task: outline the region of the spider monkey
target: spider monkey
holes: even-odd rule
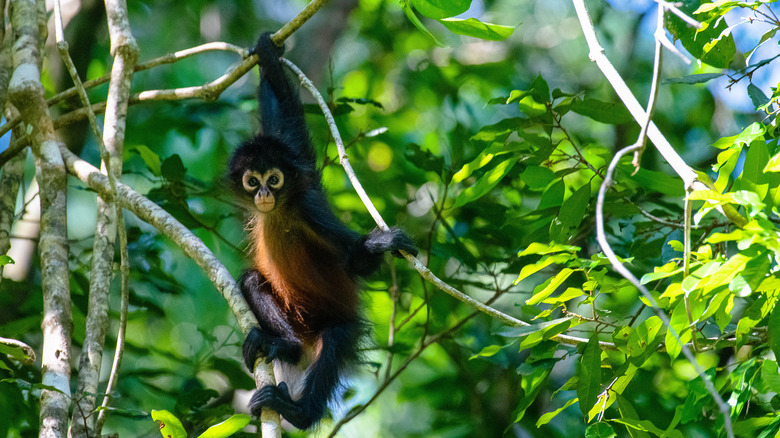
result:
[[[253,369],[257,357],[265,357],[267,362],[273,362],[278,384],[265,386],[253,394],[249,406],[253,415],[258,416],[265,407],[280,414],[298,429],[306,429],[320,421],[347,367],[358,360],[358,346],[365,326],[359,314],[358,278],[372,273],[380,266],[384,251],[417,253],[411,239],[399,229],[375,230],[362,236],[346,227],[332,212],[322,185],[315,152],[309,138],[302,105],[283,68],[280,58],[284,49],[276,46],[268,33],[261,35],[254,50],[261,70],[261,80],[258,92],[261,132],[241,144],[234,153],[229,164],[228,182],[246,204],[250,214],[249,226],[254,268],[245,271],[239,282],[241,291],[259,322],[248,334],[243,346],[243,358],[248,368]]]

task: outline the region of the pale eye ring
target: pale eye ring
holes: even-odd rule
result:
[[[259,186],[260,182],[259,181],[256,177],[252,176],[247,179],[247,182],[248,186],[252,187],[256,187]]]

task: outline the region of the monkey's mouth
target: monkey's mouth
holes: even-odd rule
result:
[[[255,200],[256,208],[261,212],[266,213],[270,211],[274,208],[275,202],[273,199],[263,198],[259,198]]]

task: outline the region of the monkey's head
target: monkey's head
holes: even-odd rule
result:
[[[229,170],[229,182],[232,188],[242,200],[248,201],[258,213],[267,214],[284,205],[303,187],[308,177],[308,170],[294,149],[273,138],[259,135],[238,146],[230,161]]]

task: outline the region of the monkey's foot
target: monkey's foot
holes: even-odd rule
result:
[[[263,409],[269,409],[280,414],[286,420],[298,429],[305,430],[312,426],[322,415],[322,413],[317,414],[314,409],[308,409],[299,401],[292,401],[289,390],[285,382],[281,382],[276,386],[268,385],[255,392],[250,400],[249,407],[254,416],[259,417]]]

